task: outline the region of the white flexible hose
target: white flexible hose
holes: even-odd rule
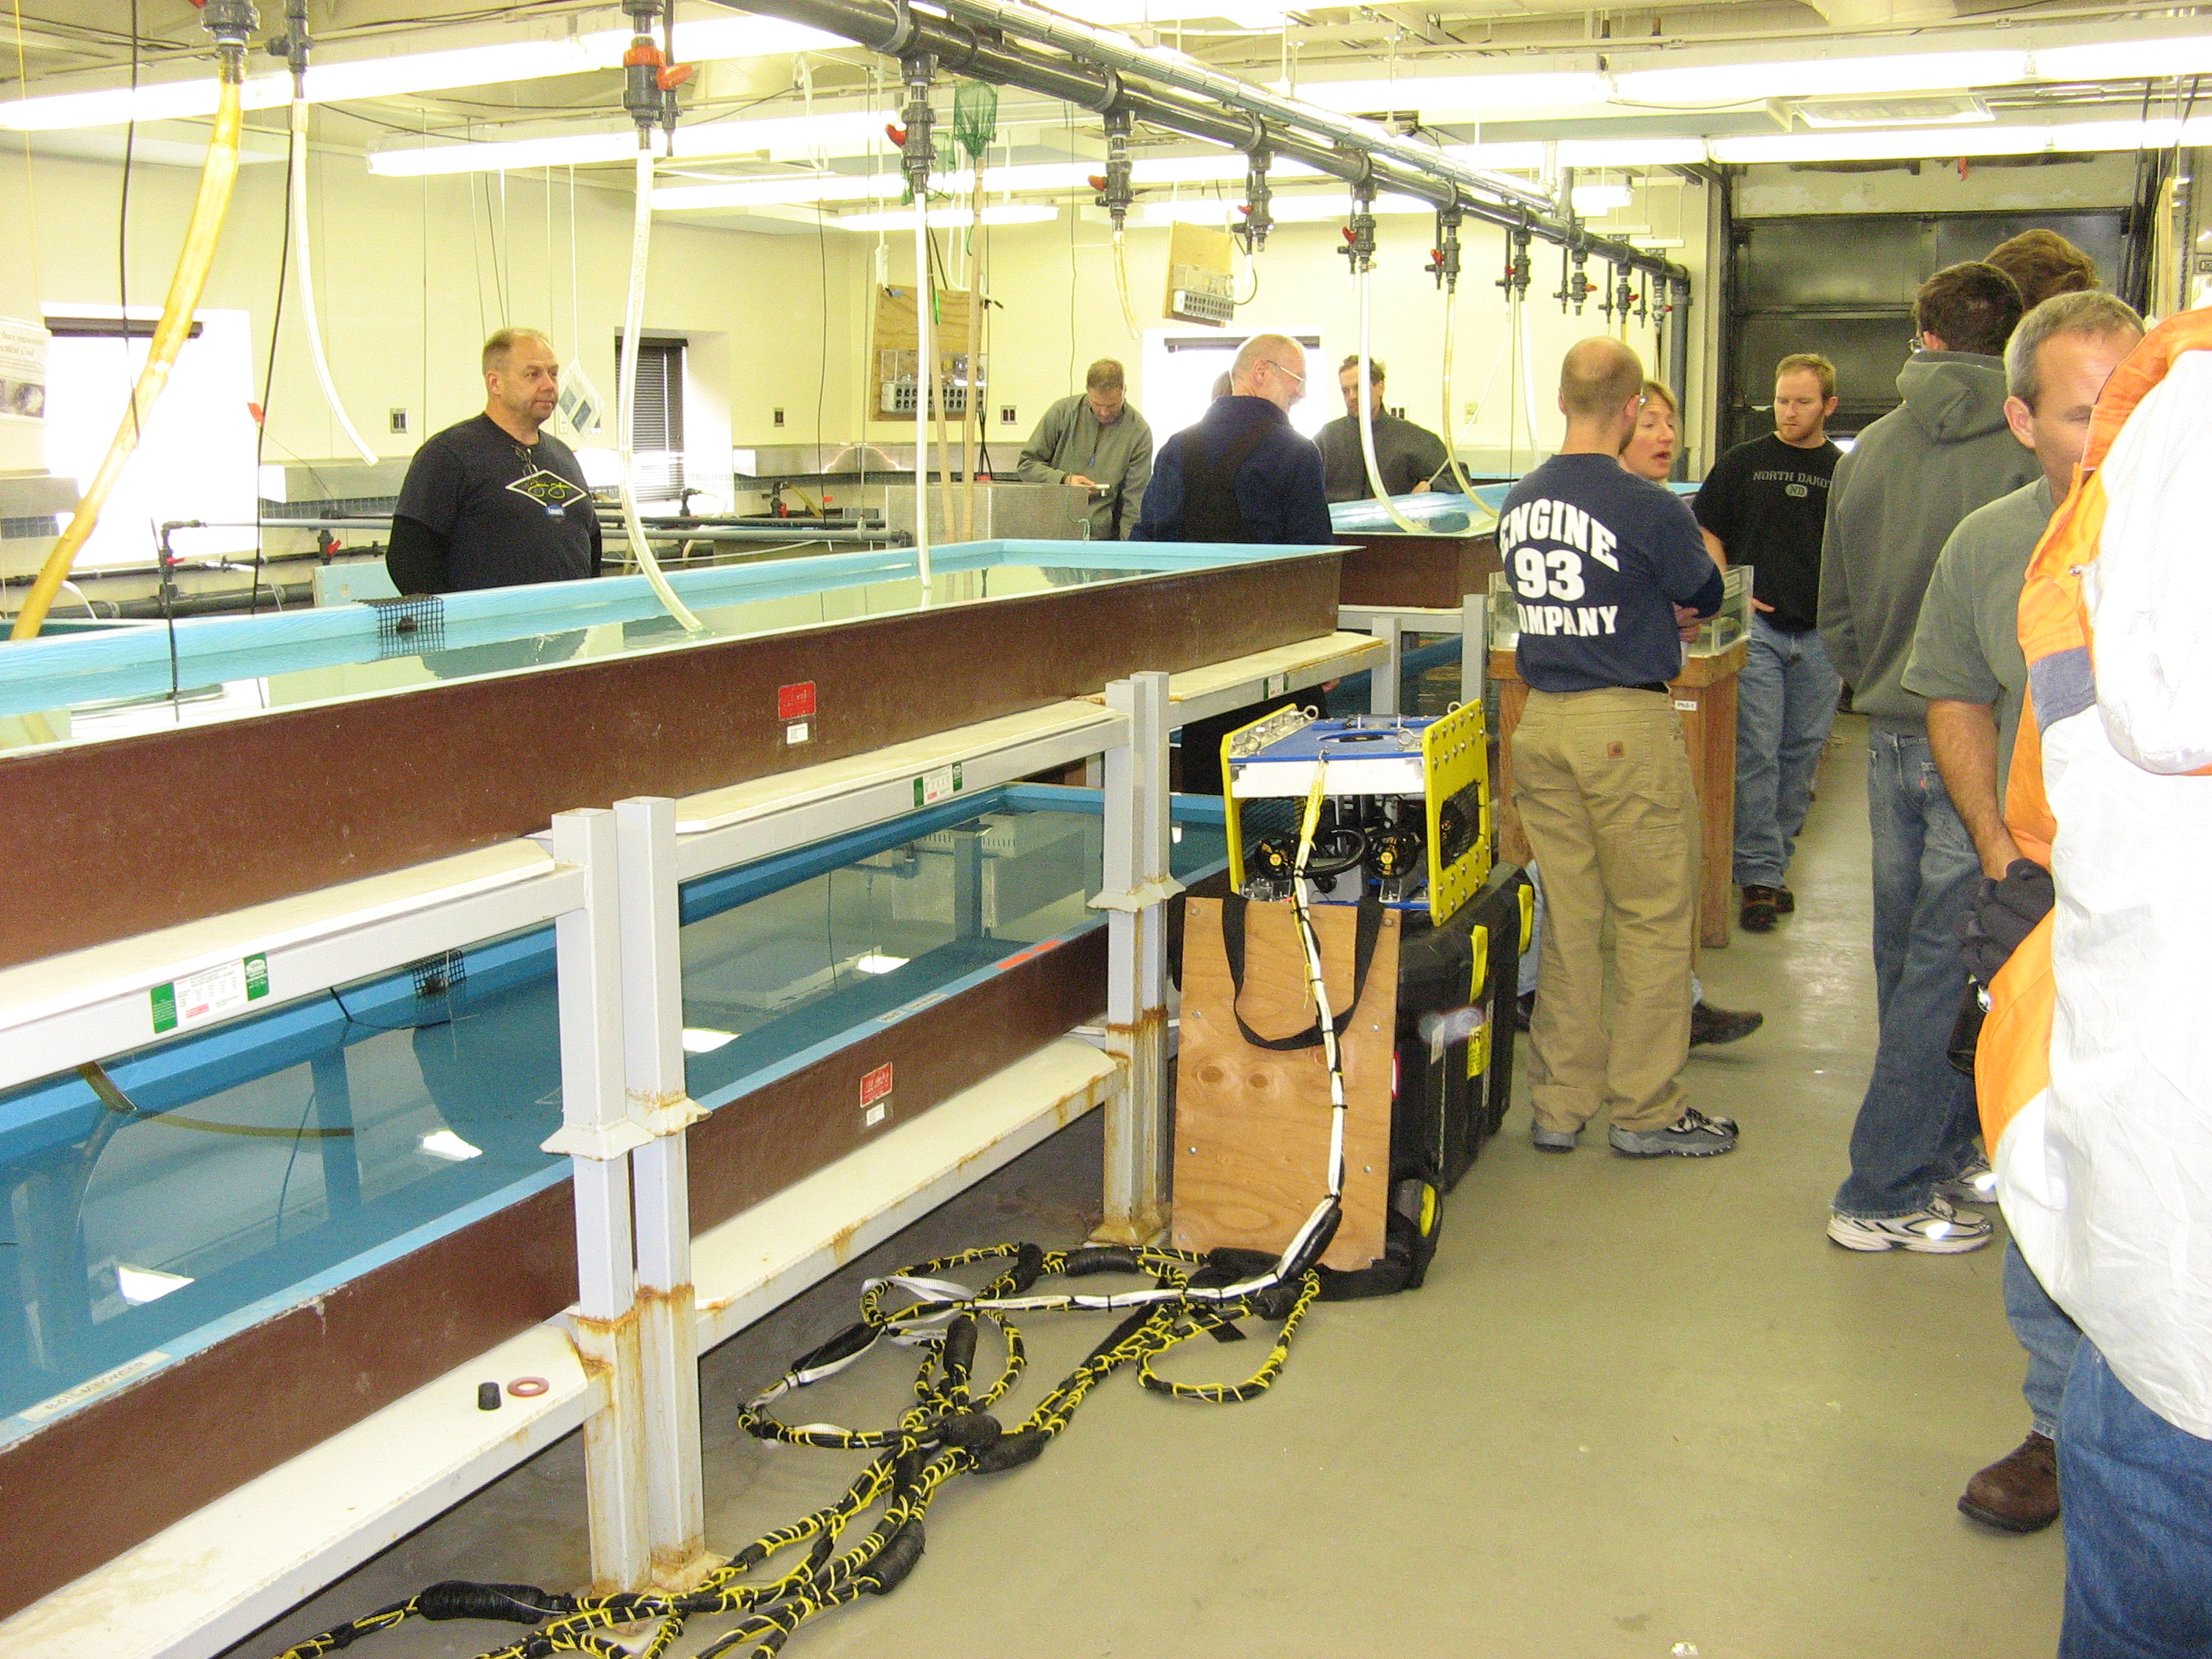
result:
[[[1401,512],[1386,491],[1379,472],[1373,435],[1370,362],[1370,270],[1363,266],[1357,274],[1359,334],[1358,366],[1358,423],[1367,478],[1374,495],[1400,529],[1409,534],[1419,534],[1423,532]]]
[[[653,155],[641,141],[635,164],[634,230],[617,400],[618,489],[624,530],[634,556],[669,614],[690,633],[705,632],[705,626],[678,598],[659,568],[646,537],[636,505],[634,473],[634,433],[642,319],[650,242],[653,161]]]
[[[1444,434],[1448,466],[1461,495],[1472,495],[1471,485],[1456,454],[1457,421],[1455,413],[1453,380],[1455,343],[1455,287],[1448,289],[1445,297],[1443,354],[1442,390]]]
[[[936,377],[933,333],[933,280],[928,237],[926,191],[915,190],[915,228],[917,356],[915,479],[915,544],[920,579],[926,602],[932,588],[931,548],[927,520],[927,437],[931,397]]]
[[[327,360],[317,313],[312,276],[307,198],[308,105],[295,94],[290,106],[291,143],[289,191],[292,203],[292,230],[298,288],[311,359],[322,391],[339,427],[364,464],[374,464],[380,459],[354,424],[337,392]]]
[[[1520,387],[1531,445],[1531,465],[1535,464],[1540,425],[1533,378],[1533,354],[1530,343],[1528,316],[1525,301],[1518,305],[1518,318],[1521,366]]]

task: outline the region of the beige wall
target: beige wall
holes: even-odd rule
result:
[[[392,457],[481,405],[475,353],[484,332],[505,321],[544,326],[609,396],[627,270],[631,202],[627,190],[578,184],[536,178],[486,176],[403,180],[371,176],[358,155],[317,150],[312,197],[319,295],[337,386],[372,445]],[[849,440],[871,404],[864,368],[872,283],[910,281],[912,238],[702,227],[665,216],[655,223],[647,326],[688,333],[695,345],[688,417],[695,480],[713,477],[725,447]],[[1109,228],[1093,210],[1054,222],[988,231],[995,296],[989,434],[1003,471],[1047,404],[1078,386],[1086,362],[1107,354],[1128,361],[1134,402],[1143,406],[1142,348],[1125,327],[1115,291]],[[108,163],[40,157],[31,169],[33,213],[21,164],[0,166],[0,314],[36,318],[40,302],[114,302],[118,167]],[[1424,267],[1432,233],[1427,216],[1384,216],[1373,294],[1374,350],[1394,368],[1389,397],[1415,420],[1441,430],[1441,299]],[[1357,309],[1336,223],[1282,226],[1259,261],[1260,291],[1239,324],[1322,329],[1328,361],[1313,380],[1316,397],[1333,397],[1333,364],[1357,343]],[[1504,458],[1511,402],[1499,289],[1503,234],[1470,222],[1459,307],[1455,399],[1461,445]],[[247,309],[265,355],[282,225],[283,167],[246,167],[204,304]],[[132,174],[131,300],[160,304],[198,179],[190,169],[143,165]],[[316,386],[290,305],[270,410],[268,459],[343,458],[347,448]],[[1594,306],[1577,319],[1548,297],[1559,284],[1558,253],[1539,244],[1528,318],[1540,442],[1556,441],[1551,380],[1565,345],[1604,326]],[[1692,361],[1693,432],[1706,372],[1704,191],[1686,185],[1655,187],[1620,219],[1686,238],[1674,256],[1700,278]],[[1137,228],[1128,234],[1128,283],[1139,329],[1158,326],[1167,231]],[[869,422],[878,441],[911,441],[912,422]],[[1628,340],[1651,361],[1654,329],[1631,325]],[[387,432],[393,407],[410,410],[410,436]],[[1019,412],[1013,427],[996,419],[1008,404]]]

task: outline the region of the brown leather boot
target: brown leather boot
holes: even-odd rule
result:
[[[2015,1450],[1974,1474],[1957,1504],[1961,1513],[1990,1528],[2023,1534],[2046,1528],[2059,1517],[2061,1510],[2055,1443],[2041,1433],[2033,1432]]]

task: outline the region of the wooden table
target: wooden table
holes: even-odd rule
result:
[[[1747,654],[1747,643],[1741,640],[1717,655],[1689,658],[1670,687],[1685,734],[1701,810],[1703,848],[1699,908],[1700,941],[1705,948],[1724,948],[1729,944],[1733,904],[1732,860],[1738,676]],[[1492,793],[1499,859],[1525,865],[1531,857],[1512,796],[1511,744],[1528,695],[1511,651],[1492,650],[1489,658],[1489,673],[1500,685],[1498,763]]]

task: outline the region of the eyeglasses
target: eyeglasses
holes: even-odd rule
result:
[[[1307,376],[1290,369],[1285,365],[1273,360],[1266,360],[1265,366],[1273,369],[1295,380],[1303,386],[1306,383]]]

